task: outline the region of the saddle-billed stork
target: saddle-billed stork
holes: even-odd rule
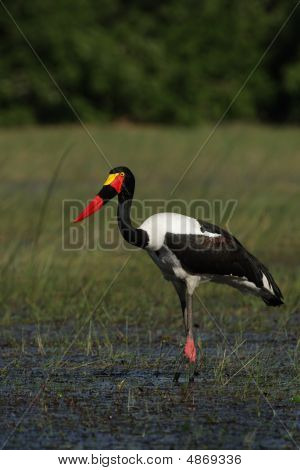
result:
[[[73,222],[79,222],[102,208],[109,200],[118,195],[118,223],[121,234],[128,243],[146,250],[166,279],[172,282],[179,297],[183,315],[186,337],[184,354],[192,364],[196,361],[196,349],[193,335],[192,312],[192,297],[195,289],[203,280],[226,284],[247,293],[253,294],[259,297],[269,306],[277,306],[283,304],[283,297],[280,290],[269,271],[261,262],[245,249],[237,239],[226,231],[212,224],[190,217],[176,213],[159,213],[151,216],[143,222],[141,226],[137,228],[132,225],[130,214],[131,205],[135,187],[135,179],[133,173],[126,167],[120,166],[111,170],[101,190]]]

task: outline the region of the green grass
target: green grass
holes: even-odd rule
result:
[[[26,405],[29,398],[23,390],[24,384],[21,372],[11,379],[9,370],[26,370],[26,360],[30,354],[42,361],[43,374],[66,370],[71,384],[82,370],[86,378],[99,369],[106,370],[122,367],[125,372],[115,380],[111,406],[123,406],[125,415],[139,403],[150,426],[159,406],[140,391],[139,375],[127,378],[126,374],[135,370],[168,373],[172,368],[183,329],[179,304],[173,287],[164,280],[150,259],[143,251],[97,250],[62,251],[62,200],[75,198],[87,201],[100,189],[109,169],[99,151],[84,131],[78,127],[50,127],[0,131],[2,183],[0,191],[1,217],[1,274],[0,297],[2,342],[12,353],[7,353],[7,361],[0,370],[3,378],[16,384]],[[214,135],[172,196],[172,189],[210,131],[209,125],[194,129],[121,126],[93,127],[91,132],[112,165],[130,166],[136,177],[136,199],[237,200],[237,205],[230,220],[219,219],[219,214],[209,221],[226,224],[242,243],[269,267],[285,296],[285,305],[279,309],[270,309],[258,299],[244,296],[228,287],[205,284],[197,289],[205,308],[195,298],[195,322],[200,324],[199,334],[203,341],[205,360],[201,374],[205,392],[220,403],[227,394],[235,402],[247,401],[255,411],[255,416],[264,415],[266,405],[251,378],[232,353],[235,346],[244,364],[250,361],[248,369],[274,406],[284,399],[290,408],[297,406],[299,394],[299,296],[300,288],[299,265],[299,206],[300,134],[297,128],[276,128],[234,124],[225,126]],[[171,389],[167,392],[164,382],[150,389],[160,402],[161,412],[188,401],[189,392],[183,388],[179,395]],[[217,426],[220,418],[209,412],[190,439],[185,435],[184,446],[196,446],[205,434],[201,426],[213,423],[220,432],[216,443],[221,449],[227,430]],[[56,394],[57,383],[46,390],[39,407],[44,410],[59,399]],[[258,425],[256,437],[247,429],[243,438],[246,446],[257,446],[262,431]],[[100,226],[104,228],[106,211],[100,215]],[[55,425],[43,415],[44,427]],[[65,216],[67,233],[70,216],[66,210]],[[118,279],[110,290],[109,285],[116,274]],[[219,334],[215,321],[229,340]],[[253,340],[259,334],[258,352]],[[37,378],[33,390],[41,383]],[[93,220],[83,222],[92,226]]]
[[[11,130],[0,131],[2,180],[1,189],[1,241],[3,280],[1,284],[1,321],[5,323],[60,320],[85,317],[88,304],[92,307],[129,254],[122,251],[62,251],[62,200],[71,198],[87,200],[98,191],[107,174],[107,166],[96,147],[82,130],[76,127]],[[298,203],[299,199],[299,151],[300,137],[297,129],[282,129],[234,125],[219,130],[201,154],[172,197],[189,201],[193,199],[222,200],[236,199],[238,203],[228,227],[248,248],[268,265],[282,288],[286,301],[281,316],[291,315],[297,304],[300,284],[298,275],[299,235]],[[92,128],[92,133],[112,165],[123,164],[129,166],[136,175],[136,199],[161,198],[171,200],[171,190],[209,132],[208,127],[193,130],[160,128],[114,127]],[[123,319],[127,316],[133,321],[162,321],[171,314],[174,322],[181,321],[172,287],[162,281],[157,269],[143,252],[134,252],[114,289],[106,295],[105,302],[109,311],[114,312],[112,321]],[[206,285],[199,290],[208,305],[217,313],[235,313],[250,306],[256,313],[252,317],[254,325],[259,314],[263,318],[268,309],[257,300],[244,297],[228,288]],[[65,151],[65,156],[46,203],[45,198],[59,160]],[[66,221],[70,220],[69,214],[65,214]]]

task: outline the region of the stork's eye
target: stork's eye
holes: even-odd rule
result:
[[[120,174],[122,177],[126,175],[124,174],[126,173],[122,172]]]

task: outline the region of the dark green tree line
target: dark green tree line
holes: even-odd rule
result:
[[[161,2],[146,0],[62,0],[55,2],[48,0],[10,0],[7,7],[21,30],[83,120],[96,121],[115,119],[127,119],[138,122],[182,123],[186,124],[218,119],[261,56],[296,3],[286,0],[168,0]],[[0,6],[0,124],[5,125],[38,122],[69,122],[76,119],[24,38],[4,9]],[[300,122],[300,51],[299,36],[300,6],[279,36],[251,78],[231,109],[228,118],[286,122]]]

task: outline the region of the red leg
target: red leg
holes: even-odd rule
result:
[[[188,294],[187,295],[187,307],[186,311],[187,323],[187,336],[186,343],[184,349],[184,353],[185,355],[191,363],[195,363],[196,361],[196,347],[194,342],[193,331],[192,307],[192,295]]]

